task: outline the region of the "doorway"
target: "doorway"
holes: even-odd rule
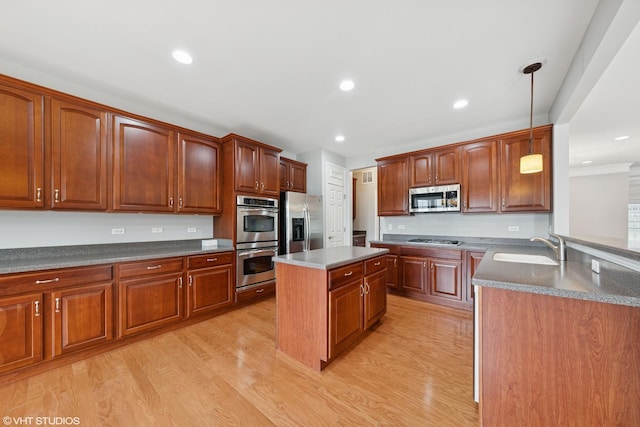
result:
[[[353,225],[352,229],[355,236],[361,236],[363,231],[365,234],[365,246],[370,247],[369,242],[379,240],[380,232],[380,222],[377,213],[377,166],[370,167],[353,170],[351,172],[353,186],[352,190],[353,194],[352,206],[353,218]]]

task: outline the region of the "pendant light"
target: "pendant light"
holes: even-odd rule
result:
[[[537,62],[525,67],[522,72],[525,74],[531,74],[531,94],[530,117],[530,128],[528,148],[528,154],[520,158],[520,174],[529,174],[541,172],[543,169],[543,161],[542,154],[533,154],[533,124],[532,120],[533,116],[533,107],[534,73],[542,67],[541,63]]]

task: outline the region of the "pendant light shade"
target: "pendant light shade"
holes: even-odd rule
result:
[[[543,172],[543,159],[542,154],[536,154],[532,153],[533,149],[533,138],[532,134],[533,130],[532,124],[533,110],[533,93],[534,83],[533,76],[536,70],[537,72],[542,66],[540,62],[529,65],[523,69],[523,74],[531,74],[531,92],[530,115],[530,132],[529,139],[528,154],[521,157],[520,160],[520,174],[527,174]]]

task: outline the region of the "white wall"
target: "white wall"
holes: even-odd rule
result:
[[[208,215],[170,215],[115,213],[96,213],[45,211],[0,211],[0,249],[57,246],[95,244],[205,239],[213,237],[213,217]],[[112,235],[112,228],[125,228],[125,235]],[[163,233],[152,233],[151,228],[163,228]],[[197,232],[187,232],[188,227],[195,227]]]
[[[626,241],[628,237],[628,219],[629,185],[628,172],[619,173],[577,176],[570,177],[571,192],[570,197],[570,235],[580,237],[604,237],[610,239],[621,239]]]

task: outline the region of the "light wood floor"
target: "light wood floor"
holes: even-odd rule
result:
[[[357,346],[318,373],[275,350],[275,297],[200,323],[118,349],[11,384],[0,384],[0,417],[35,417],[60,417],[78,417],[81,426],[206,426],[221,425],[270,426],[390,425],[399,426],[478,426],[478,410],[472,392],[472,313],[444,308],[391,295],[388,300],[388,312],[380,325]]]

